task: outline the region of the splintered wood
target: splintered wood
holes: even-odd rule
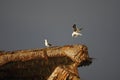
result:
[[[74,73],[72,73],[65,69],[61,67],[59,67],[55,68],[55,69],[51,75],[48,79],[49,80],[79,80],[81,79],[77,76],[79,75],[75,75]]]
[[[92,58],[90,58],[88,54],[88,50],[86,46],[84,45],[77,44],[75,45],[66,45],[61,47],[55,46],[47,48],[39,49],[20,50],[12,51],[4,52],[6,51],[0,51],[0,80],[36,80],[80,80],[80,77],[79,77],[77,68],[81,66],[85,66],[91,64],[92,62]]]

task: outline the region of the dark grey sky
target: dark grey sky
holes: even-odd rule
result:
[[[5,51],[12,50],[24,49],[37,48],[43,48],[44,46],[44,38],[47,38],[49,42],[53,43],[54,45],[63,46],[61,45],[72,44],[81,43],[87,45],[89,49],[89,55],[97,59],[93,61],[93,64],[88,67],[85,67],[79,68],[79,73],[82,80],[119,80],[120,78],[120,41],[120,9],[120,1],[118,0],[58,0],[60,1],[54,0],[0,0],[0,50],[7,50]],[[83,35],[84,36],[74,39],[71,36],[72,30],[72,26],[75,22],[75,24],[79,25],[77,26],[84,25],[82,33]]]

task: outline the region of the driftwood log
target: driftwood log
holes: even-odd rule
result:
[[[4,52],[6,51],[0,51],[0,80],[80,80],[80,77],[79,77],[77,68],[81,66],[86,66],[92,63],[92,58],[90,58],[88,54],[88,50],[86,46],[84,45],[77,44],[75,45],[66,45],[61,47],[57,47],[57,46],[47,48],[39,49],[20,50],[12,51]]]

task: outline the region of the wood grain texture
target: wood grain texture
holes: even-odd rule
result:
[[[47,48],[38,49],[20,50],[4,52],[6,51],[0,51],[0,80],[20,80],[56,80],[79,80],[80,78],[78,74],[78,72],[77,68],[81,66],[86,66],[92,63],[92,58],[90,58],[88,54],[88,50],[86,46],[84,45],[77,44],[73,45],[57,46],[55,46]]]

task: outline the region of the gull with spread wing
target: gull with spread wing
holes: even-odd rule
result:
[[[75,38],[79,36],[81,36],[83,35],[79,32],[81,32],[82,28],[78,28],[75,23],[72,27],[73,27],[73,30],[72,37],[76,37]]]

